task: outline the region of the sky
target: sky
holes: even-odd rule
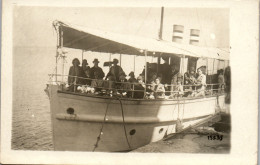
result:
[[[115,8],[109,7],[104,8],[98,7],[53,7],[15,6],[13,10],[13,29],[14,69],[20,74],[25,74],[37,76],[42,75],[46,75],[53,72],[55,64],[56,33],[52,26],[53,20],[59,20],[68,23],[112,32],[142,36],[152,38],[158,38],[159,27],[160,27],[161,8],[146,8],[142,7],[138,8],[129,7],[131,8],[119,7]],[[171,41],[172,37],[173,25],[184,25],[183,44],[189,44],[189,33],[190,29],[200,29],[200,46],[225,48],[229,47],[229,9],[211,8],[170,8],[164,7],[163,39]],[[122,56],[122,66],[127,75],[131,71],[135,70],[137,75],[142,71],[145,60],[141,57],[135,57],[136,64],[134,68],[134,57]],[[100,53],[90,53],[88,51],[84,56],[92,67],[92,60],[98,57],[101,62],[100,65],[104,62],[109,60],[109,55]],[[82,51],[78,50],[68,50],[68,54],[65,72],[67,72],[72,60],[74,57],[81,58]],[[120,57],[117,55],[113,55],[111,59]],[[148,61],[151,62],[155,59],[149,58]],[[106,74],[109,68],[104,68]],[[215,35],[214,39],[210,36]]]

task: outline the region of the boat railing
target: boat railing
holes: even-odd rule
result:
[[[50,78],[48,82],[51,84],[56,84],[60,86],[59,90],[64,91],[76,93],[92,94],[105,95],[113,96],[114,95],[119,95],[131,98],[135,98],[136,93],[143,93],[143,98],[151,99],[157,97],[155,98],[174,97],[195,97],[209,95],[218,95],[224,93],[224,84],[216,83],[201,85],[202,84],[197,84],[181,85],[184,90],[179,90],[180,85],[174,84],[163,84],[165,91],[156,92],[151,88],[157,84],[141,84],[137,82],[132,83],[130,82],[120,82],[108,80],[100,79],[94,79],[82,77],[66,75],[58,74],[49,74]],[[68,77],[75,78],[74,82],[69,84],[67,81],[64,81],[64,77]],[[82,80],[89,81],[87,85],[86,81],[84,85],[82,82]],[[134,89],[139,87],[142,85],[143,89]],[[53,79],[55,75],[56,79],[54,81]],[[62,77],[61,80],[56,77]]]

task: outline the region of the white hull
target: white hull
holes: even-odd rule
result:
[[[121,105],[119,100],[115,98],[103,98],[99,97],[65,93],[61,92],[57,92],[58,87],[54,85],[49,85],[49,92],[51,108],[53,133],[54,150],[66,151],[109,151],[111,152],[132,150],[150,143],[160,140],[166,135],[171,134],[176,132],[176,122],[178,118],[183,120],[184,128],[197,123],[216,113],[215,110],[217,106],[224,109],[224,95],[201,98],[197,98],[177,100],[121,100],[122,102],[124,117],[124,123],[123,121]],[[74,114],[67,114],[67,108],[74,108]],[[102,132],[96,148],[97,138],[101,132],[102,124],[103,126]]]

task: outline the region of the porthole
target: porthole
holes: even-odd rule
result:
[[[159,131],[159,133],[162,133],[164,129],[162,127]]]
[[[133,128],[129,133],[130,135],[134,135],[136,132],[135,128],[134,130]]]
[[[74,114],[74,109],[72,108],[68,108],[67,110],[67,114]]]

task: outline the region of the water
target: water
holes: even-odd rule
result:
[[[31,150],[53,150],[52,137],[51,127],[50,112],[49,101],[43,90],[43,86],[37,85],[32,86],[24,84],[22,87],[18,86],[14,87],[15,91],[13,108],[12,145],[12,149]],[[37,83],[37,81],[34,82]]]

